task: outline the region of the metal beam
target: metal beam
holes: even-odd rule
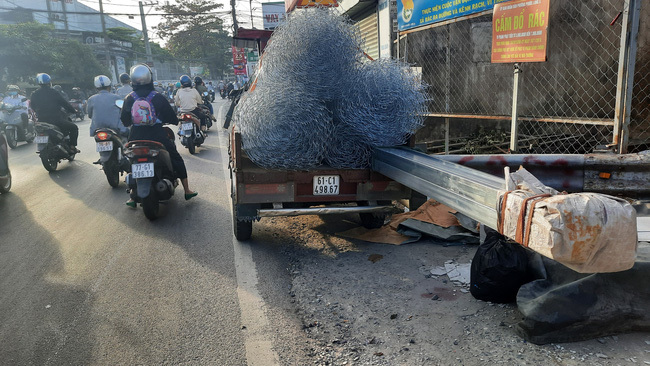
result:
[[[378,148],[373,151],[372,169],[408,187],[440,202],[487,226],[496,229],[497,225],[497,216],[496,208],[499,191],[505,190],[505,180],[483,172],[408,149],[400,148]]]

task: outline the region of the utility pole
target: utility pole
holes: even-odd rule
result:
[[[254,29],[253,16],[252,0],[249,0],[250,11],[251,23],[251,29]]]
[[[146,55],[147,62],[153,62],[152,58],[151,49],[149,42],[148,34],[147,29],[144,11],[143,6],[143,2],[139,1],[140,16],[141,16],[142,31],[145,45]]]
[[[108,41],[108,37],[106,31],[106,27],[103,8],[103,1],[99,0],[99,6],[101,22],[103,38],[103,40],[105,51],[105,55],[106,63],[109,68],[111,68],[111,62],[109,46]]]
[[[232,10],[233,26],[233,36],[236,36],[238,28],[238,25],[236,17],[236,0],[231,0],[230,2]]]
[[[64,24],[66,32],[66,38],[70,38],[69,25],[67,17],[68,16],[66,7],[65,2],[65,0],[63,1],[61,1],[61,3],[64,19]]]

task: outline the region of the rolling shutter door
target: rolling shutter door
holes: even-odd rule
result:
[[[368,55],[374,59],[379,59],[378,25],[377,20],[377,15],[374,6],[369,12],[359,17],[360,20],[357,22],[361,35],[361,36],[364,41],[364,50]]]

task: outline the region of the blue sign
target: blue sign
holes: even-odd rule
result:
[[[476,13],[492,9],[495,4],[505,2],[510,0],[397,0],[397,11],[398,27],[399,31],[406,30],[433,23],[465,16]]]

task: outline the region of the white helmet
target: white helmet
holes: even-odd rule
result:
[[[96,88],[103,88],[111,86],[111,81],[107,76],[103,75],[99,75],[94,78],[94,84]]]

